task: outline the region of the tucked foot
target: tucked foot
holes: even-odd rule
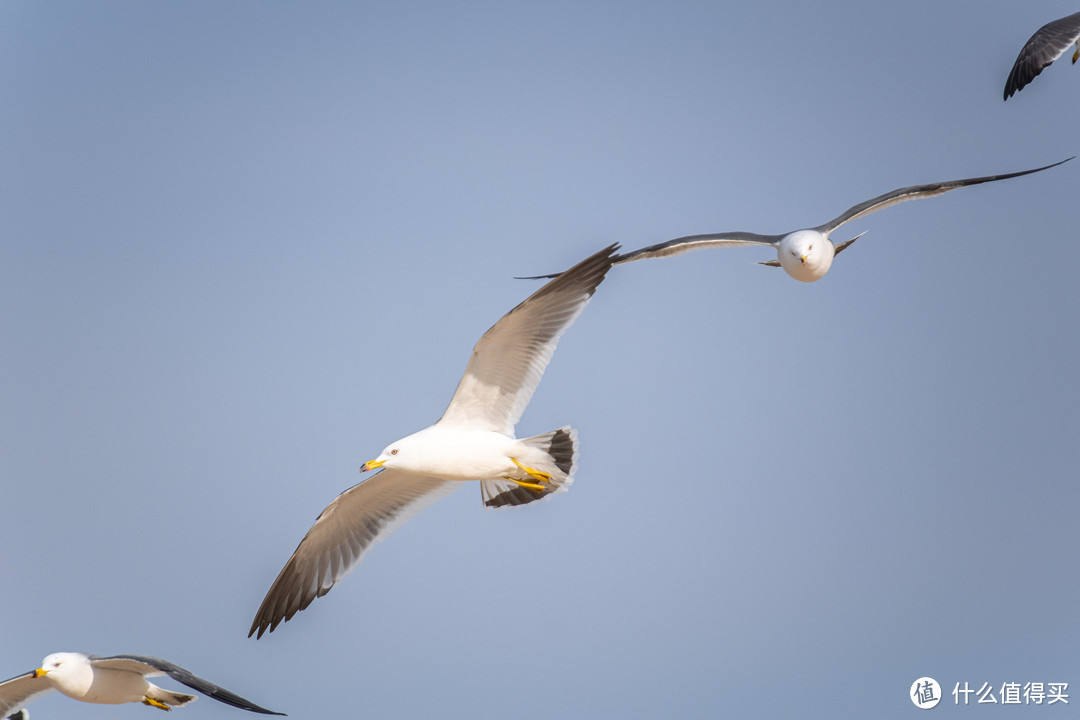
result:
[[[171,707],[157,700],[148,697],[144,697],[142,701],[143,704],[163,710],[167,711],[171,711]]]
[[[540,482],[531,482],[519,480],[512,478],[507,478],[522,487],[538,493],[542,493],[548,490],[547,484],[551,482],[551,475],[547,473],[524,465],[514,458],[510,458],[514,464],[531,477]]]
[[[543,493],[547,489],[541,484],[526,482],[510,478],[508,478],[521,487],[537,493]]]
[[[543,483],[550,482],[552,476],[548,473],[528,467],[522,464],[514,458],[510,458],[515,465],[532,477]]]

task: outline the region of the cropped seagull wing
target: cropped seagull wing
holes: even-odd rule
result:
[[[430,477],[414,475],[391,469],[385,469],[341,494],[324,509],[279,574],[262,602],[249,631],[260,637],[308,606],[315,598],[323,596],[356,565],[373,543],[383,539],[416,513],[456,489],[461,484]]]
[[[1080,11],[1047,24],[1034,33],[1021,50],[1008,76],[1002,99],[1006,100],[1029,83],[1046,67],[1053,63],[1072,45],[1080,39]]]
[[[912,186],[897,189],[866,201],[854,206],[835,219],[813,229],[827,235],[842,225],[857,218],[905,201],[936,196],[954,189],[1036,173],[1059,165],[1074,158],[1067,159],[1039,168],[1011,173]]]
[[[11,678],[0,683],[0,718],[7,718],[29,704],[40,695],[50,692],[53,688],[50,682],[44,678],[35,678],[33,671]]]
[[[611,266],[617,245],[612,245],[579,263],[546,284],[505,315],[485,333],[475,346],[464,374],[447,409],[439,421],[439,425],[493,431],[510,435],[537,387],[561,336],[580,314]]]
[[[90,662],[96,668],[106,668],[132,672],[151,677],[165,675],[207,696],[234,707],[258,713],[272,715],[285,715],[261,707],[217,685],[199,677],[187,670],[166,660],[149,656],[131,655],[119,655],[106,657],[90,656]]]

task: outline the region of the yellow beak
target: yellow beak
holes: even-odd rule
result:
[[[371,470],[376,469],[384,465],[385,461],[377,461],[373,460],[366,463],[360,468],[360,472],[365,472]]]
[[[48,671],[43,668],[37,668],[33,674],[35,678],[39,678],[47,674]]]

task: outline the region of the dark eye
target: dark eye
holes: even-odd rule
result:
[[[390,451],[390,455],[394,455],[398,454],[398,449],[395,448]]]

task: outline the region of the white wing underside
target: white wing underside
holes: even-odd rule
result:
[[[106,657],[90,656],[90,662],[96,668],[105,668],[136,673],[148,677],[162,676],[167,674],[165,669],[149,662],[153,658],[137,658],[133,656],[118,656]]]
[[[51,684],[46,678],[35,678],[32,672],[14,677],[0,683],[0,719],[5,718],[23,708],[42,695],[54,690]]]
[[[536,389],[562,335],[580,314],[610,267],[616,246],[611,246],[578,264],[547,284],[505,315],[485,333],[475,346],[464,374],[446,411],[438,422],[442,426],[494,431],[512,436],[516,425]]]
[[[368,479],[345,491],[323,510],[280,573],[264,599],[252,625],[251,633],[271,630],[326,593],[354,567],[373,544],[384,539],[394,530],[424,508],[457,489],[462,484],[429,477],[414,475],[391,469],[383,469]]]

